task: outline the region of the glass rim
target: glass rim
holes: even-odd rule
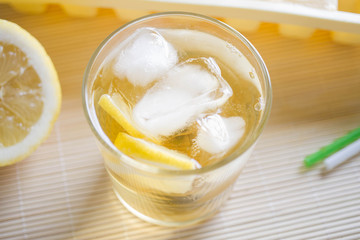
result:
[[[98,141],[108,150],[122,160],[126,161],[127,164],[146,172],[174,175],[186,175],[201,174],[212,171],[226,165],[235,160],[254,145],[261,134],[266,123],[269,117],[272,103],[272,91],[269,72],[262,58],[254,46],[239,32],[225,23],[211,17],[200,14],[180,11],[171,11],[167,12],[162,12],[146,15],[126,23],[116,29],[103,40],[93,53],[87,65],[83,76],[82,91],[82,104],[86,119]],[[123,153],[116,148],[114,144],[110,144],[103,138],[107,136],[100,128],[100,131],[96,128],[90,113],[87,90],[87,84],[89,80],[89,75],[94,62],[105,45],[119,32],[145,20],[161,17],[176,16],[182,16],[200,19],[210,22],[230,32],[235,37],[239,39],[249,50],[259,66],[264,80],[264,98],[265,102],[263,114],[261,116],[259,121],[252,134],[254,137],[248,140],[232,153],[230,155],[218,162],[198,169],[182,170],[165,169],[138,161]]]

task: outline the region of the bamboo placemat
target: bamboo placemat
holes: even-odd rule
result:
[[[257,32],[243,32],[260,52],[268,66],[272,79],[274,99],[271,117],[246,168],[236,183],[232,195],[217,215],[202,224],[184,228],[169,228],[156,226],[137,219],[120,204],[113,193],[94,139],[83,114],[81,102],[81,86],[83,73],[92,53],[104,38],[123,23],[111,12],[103,9],[96,18],[73,18],[66,15],[56,6],[51,6],[46,13],[38,15],[27,15],[16,12],[6,5],[0,5],[0,18],[11,20],[29,31],[45,46],[57,69],[61,81],[63,97],[62,110],[54,129],[47,141],[30,157],[15,165],[0,168],[0,239],[222,239],[360,239],[360,156],[355,157],[332,172],[325,174],[317,167],[307,172],[301,168],[303,157],[360,125],[360,46],[338,45],[330,40],[329,32],[317,30],[311,38],[301,40],[288,38],[278,35],[276,24],[264,23]]]

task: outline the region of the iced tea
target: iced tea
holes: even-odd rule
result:
[[[271,96],[268,74],[262,61],[250,44],[234,30],[216,20],[194,14],[176,13],[166,13],[154,15],[132,22],[112,36],[100,51],[105,51],[106,46],[111,45],[94,69],[92,83],[88,91],[96,129],[103,138],[100,148],[105,160],[105,165],[113,182],[115,192],[122,203],[134,214],[148,221],[165,225],[182,225],[199,221],[213,214],[227,197],[233,184],[248,158],[257,137],[267,117]],[[118,35],[119,41],[114,40]]]

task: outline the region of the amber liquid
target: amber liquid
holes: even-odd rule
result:
[[[242,169],[232,169],[225,172],[214,173],[209,178],[201,176],[190,176],[168,181],[166,177],[157,179],[152,176],[138,175],[119,161],[105,157],[105,163],[114,185],[114,189],[121,202],[134,214],[146,220],[167,225],[174,225],[191,223],[213,214],[232,189],[229,187]],[[252,133],[257,125],[262,113],[261,103],[262,97],[258,87],[251,81],[255,78],[253,70],[249,69],[243,76],[248,76],[248,79],[240,76],[228,62],[214,54],[196,50],[188,51],[170,39],[166,39],[177,49],[180,56],[179,63],[189,58],[204,57],[211,57],[215,59],[221,70],[222,76],[232,88],[233,94],[224,105],[214,111],[224,117],[241,116],[245,121],[245,131],[238,143],[227,152],[216,155],[210,154],[196,146],[195,138],[198,126],[196,121],[180,132],[162,139],[161,144],[168,148],[185,154],[199,162],[202,167],[216,163],[229,155],[243,144]],[[153,84],[145,87],[135,87],[126,79],[120,79],[110,70],[114,59],[107,59],[98,73],[93,86],[93,95],[97,117],[104,133],[113,143],[119,131],[124,131],[97,103],[102,94],[121,93],[131,108],[139,101]],[[247,157],[240,161],[246,162]],[[223,178],[222,174],[228,176]]]
[[[258,122],[261,114],[261,109],[259,109],[261,98],[261,94],[255,85],[251,82],[238,76],[234,71],[219,58],[213,55],[196,52],[189,52],[183,51],[180,47],[177,49],[180,54],[179,62],[185,61],[190,58],[207,57],[211,57],[215,59],[221,70],[222,76],[232,88],[233,94],[224,105],[217,109],[211,110],[224,117],[241,116],[245,121],[245,131],[238,143],[227,152],[215,155],[210,154],[198,147],[195,140],[199,124],[195,121],[186,128],[172,136],[162,138],[161,145],[173,150],[183,153],[196,160],[203,166],[209,165],[221,160],[230,154],[246,140],[246,136],[250,136]],[[126,79],[119,79],[113,72],[111,67],[113,60],[109,59],[108,64],[102,67],[98,74],[93,87],[94,97],[94,102],[97,103],[102,94],[109,93],[107,94],[120,93],[126,100],[129,106],[131,110],[134,106],[154,84],[143,87],[135,86]],[[119,131],[124,131],[112,118],[96,104],[95,109],[101,126],[103,130],[108,137],[113,142]],[[248,75],[251,77],[253,73],[249,71]]]

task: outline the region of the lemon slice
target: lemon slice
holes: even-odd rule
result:
[[[117,148],[128,156],[145,160],[164,165],[173,167],[177,169],[181,169],[186,170],[198,168],[199,164],[194,160],[185,155],[156,144],[149,142],[145,140],[133,137],[125,133],[120,132],[117,137],[114,143]]]
[[[5,20],[0,20],[0,166],[8,165],[16,162],[31,154],[46,138],[51,130],[60,110],[61,98],[61,91],[56,71],[52,62],[42,46],[33,36],[17,25]]]
[[[130,115],[130,111],[129,107],[124,101],[123,97],[118,93],[114,93],[111,97],[109,94],[103,94],[100,98],[98,103],[103,109],[106,112],[115,119],[126,132],[135,137],[140,138],[147,138],[132,122]]]

